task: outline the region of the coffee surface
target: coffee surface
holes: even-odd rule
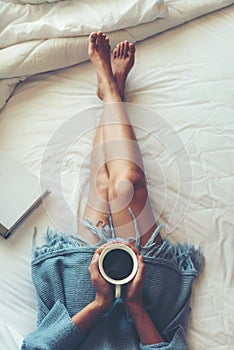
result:
[[[124,279],[130,275],[133,269],[133,260],[129,253],[123,250],[119,249],[115,249],[115,250],[110,251],[105,257],[103,261],[103,267],[105,271],[106,274],[111,278],[115,280],[120,280]]]

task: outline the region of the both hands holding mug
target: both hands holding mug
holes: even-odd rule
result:
[[[142,344],[156,344],[162,342],[163,340],[154,325],[151,319],[145,310],[142,303],[142,295],[145,283],[145,267],[143,258],[135,247],[125,243],[118,243],[119,244],[131,248],[136,257],[137,263],[137,268],[131,281],[127,283],[125,292],[122,298],[125,304],[128,314],[132,319]],[[111,309],[115,300],[115,295],[112,284],[107,281],[100,272],[100,265],[99,263],[101,255],[105,248],[109,247],[116,243],[112,242],[99,247],[95,252],[89,267],[90,276],[96,292],[95,299],[82,310],[72,317],[72,321],[83,334],[88,333],[94,325],[98,322],[99,318]]]
[[[107,311],[111,308],[116,298],[120,297],[121,291],[120,286],[127,283],[125,292],[122,298],[129,313],[131,313],[131,309],[137,306],[142,306],[142,294],[145,282],[145,268],[143,258],[135,247],[126,243],[112,242],[104,245],[98,248],[95,253],[91,262],[89,269],[92,281],[96,291],[96,299],[103,302]],[[125,269],[122,276],[117,276],[121,272],[116,271],[116,267],[114,272],[110,272],[111,268],[106,266],[105,265],[105,260],[109,258],[109,264],[116,265],[117,255],[119,253],[119,259],[121,259],[123,263],[118,266],[121,270]],[[113,291],[113,285],[115,285],[116,291]],[[116,252],[116,257],[112,254]],[[122,254],[126,253],[126,257]],[[129,260],[125,258],[129,256]]]

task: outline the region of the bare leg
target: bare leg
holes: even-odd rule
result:
[[[112,67],[115,77],[112,73],[109,56],[109,44],[105,36],[101,33],[95,33],[90,36],[89,54],[90,58],[96,69],[98,81],[98,96],[104,101],[104,110],[100,126],[102,131],[103,142],[106,165],[105,170],[107,179],[104,198],[109,200],[109,204],[108,211],[111,211],[114,224],[117,236],[127,238],[134,235],[134,227],[132,219],[128,209],[130,207],[138,219],[141,235],[141,244],[146,243],[156,227],[151,209],[146,186],[142,160],[134,132],[131,125],[122,103],[122,97],[124,89],[124,84],[127,74],[124,70],[125,77],[119,73],[118,80],[115,72],[120,72],[121,65],[120,60],[126,64],[127,60],[131,63],[128,67],[129,71],[133,65],[132,54],[134,60],[134,47],[126,42],[122,44],[124,55],[116,55],[114,50],[114,59],[112,59]],[[162,242],[159,235],[156,242]],[[121,86],[118,91],[117,80]],[[102,210],[99,210],[99,217]]]
[[[108,215],[110,212],[108,197],[109,175],[105,160],[103,132],[102,122],[101,122],[96,131],[91,158],[90,187],[88,199],[83,218],[89,218],[96,226],[100,226],[104,223],[109,225]],[[104,33],[99,32],[97,33],[91,33],[89,40],[89,56],[92,56],[97,49],[98,55],[95,57],[104,70],[109,69],[109,73],[112,74],[110,63],[110,51],[109,40]],[[78,228],[79,235],[83,237],[87,241],[92,244],[96,244],[99,240],[97,236],[91,233],[89,229],[80,224]],[[102,77],[102,68],[97,73],[98,82],[97,87],[97,94],[102,100],[102,79],[106,77]]]

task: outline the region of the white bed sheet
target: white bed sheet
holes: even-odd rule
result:
[[[195,284],[191,303],[192,309],[188,333],[190,349],[214,349],[231,350],[234,346],[234,306],[233,208],[234,142],[233,95],[234,79],[232,34],[234,29],[234,7],[232,6],[195,20],[137,44],[136,63],[127,83],[127,102],[139,105],[159,113],[167,130],[172,130],[172,140],[186,146],[193,174],[186,188],[192,188],[190,203],[190,192],[180,191],[176,163],[176,155],[170,141],[162,146],[162,130],[154,123],[158,116],[146,113],[142,117],[142,129],[140,129],[140,117],[131,116],[143,153],[152,201],[156,217],[160,212],[160,221],[166,225],[162,235],[168,235],[173,242],[178,240],[201,245],[206,261],[204,272]],[[54,137],[55,131],[69,124],[72,116],[90,107],[94,107],[89,114],[90,120],[87,125],[96,125],[101,112],[101,104],[95,96],[95,74],[92,66],[88,61],[77,66],[33,76],[18,86],[1,113],[0,120],[0,147],[12,155],[36,174],[40,175],[40,167],[46,145],[51,141],[59,151],[59,145]],[[58,206],[56,194],[51,193],[45,207],[39,207],[8,241],[0,240],[0,277],[0,349],[13,350],[18,348],[23,337],[36,326],[36,295],[31,281],[30,264],[33,227],[37,225],[39,237],[43,236],[48,225],[64,226],[70,233],[74,228],[74,221],[57,222],[56,212],[64,208]],[[79,197],[78,168],[83,164],[81,180],[86,191],[88,184],[89,163],[87,158],[91,148],[94,128],[81,134],[77,129],[77,135],[82,136],[70,148],[63,167],[62,186],[71,212],[75,212],[76,202]],[[167,231],[167,222],[180,193],[179,206],[184,209],[179,214],[182,220]],[[85,116],[81,113],[77,118],[82,122]]]

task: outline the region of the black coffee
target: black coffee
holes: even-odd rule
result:
[[[120,280],[124,279],[130,275],[133,269],[133,260],[129,253],[123,250],[119,249],[116,249],[109,252],[108,252],[103,261],[103,267],[105,271],[106,274],[111,278],[115,280]]]

